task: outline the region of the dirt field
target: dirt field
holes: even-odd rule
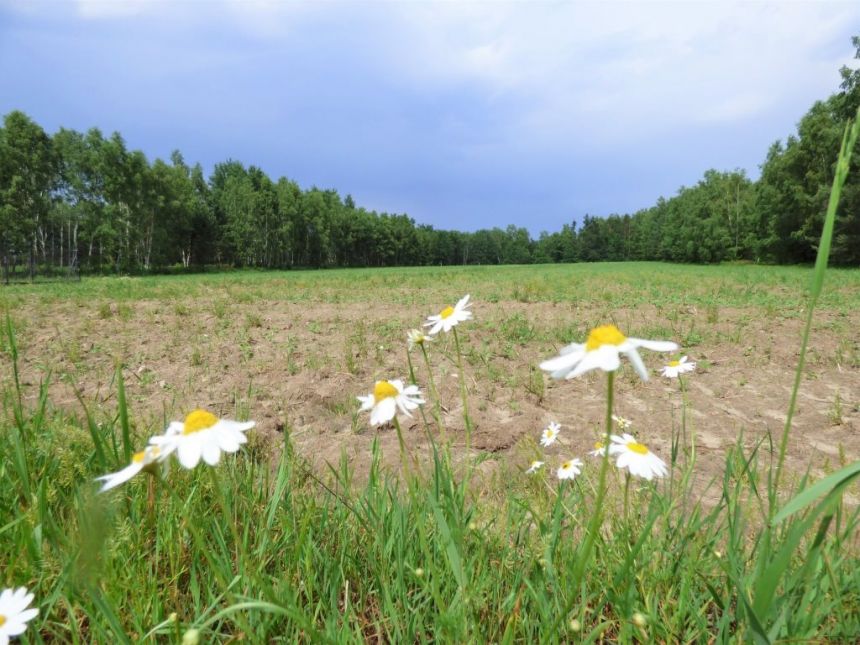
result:
[[[474,433],[473,450],[488,454],[480,472],[497,479],[520,470],[542,453],[535,441],[550,420],[562,424],[562,443],[545,451],[548,463],[591,450],[605,411],[605,380],[601,372],[570,381],[552,382],[535,368],[566,342],[582,341],[589,327],[611,320],[630,336],[676,340],[700,368],[688,377],[689,417],[697,439],[699,459],[696,471],[702,491],[711,477],[721,477],[726,450],[742,432],[749,447],[771,432],[776,442],[781,434],[798,356],[803,319],[793,276],[762,288],[748,306],[724,306],[707,295],[732,286],[722,268],[712,268],[713,286],[696,284],[696,295],[663,305],[644,287],[638,299],[608,285],[587,297],[555,298],[561,274],[543,279],[539,268],[521,268],[498,276],[486,271],[458,272],[454,281],[426,289],[403,286],[393,294],[368,280],[366,271],[348,279],[331,272],[314,286],[295,287],[303,274],[260,274],[243,298],[241,281],[201,278],[185,290],[179,278],[158,278],[168,291],[149,293],[117,278],[101,282],[96,293],[80,287],[27,287],[5,294],[18,335],[21,375],[28,399],[35,400],[39,383],[50,370],[52,405],[81,414],[74,390],[101,415],[116,414],[114,365],[121,360],[133,420],[142,439],[195,407],[206,407],[221,415],[256,419],[263,442],[279,442],[280,433],[289,432],[297,451],[318,466],[336,465],[344,454],[360,474],[370,457],[371,442],[379,440],[388,463],[398,463],[397,437],[391,428],[372,429],[354,397],[371,392],[375,379],[408,378],[405,334],[468,290],[473,294],[474,321],[460,325]],[[839,294],[817,313],[789,451],[789,470],[800,474],[810,465],[816,474],[860,457],[860,345],[860,309],[854,306],[860,275],[845,273],[840,281]],[[642,352],[653,378],[643,384],[626,364],[617,381],[616,412],[632,421],[635,434],[668,462],[673,429],[679,428],[682,398],[677,381],[659,377],[663,356]],[[453,341],[449,335],[429,345],[430,357],[445,409],[444,420],[456,450],[464,450],[464,429]],[[420,456],[429,450],[422,417],[416,414],[409,426],[407,442]],[[428,374],[419,351],[412,354],[418,384],[426,391]],[[2,390],[11,387],[8,352],[2,352]],[[587,266],[578,265],[572,277],[586,275]]]

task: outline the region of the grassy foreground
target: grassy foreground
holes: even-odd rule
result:
[[[572,585],[596,492],[592,470],[572,482],[526,477],[510,484],[504,497],[484,500],[469,491],[471,463],[453,470],[445,449],[419,473],[396,478],[383,475],[375,459],[366,486],[353,486],[346,466],[319,479],[292,453],[287,432],[282,451],[248,450],[227,458],[216,468],[174,469],[164,481],[141,475],[112,493],[97,494],[92,477],[123,468],[136,444],[124,402],[111,418],[72,418],[51,407],[46,383],[37,404],[25,408],[14,391],[6,391],[0,481],[4,492],[0,547],[6,584],[28,584],[36,591],[40,615],[24,642],[178,642],[195,628],[204,642],[232,640],[310,642],[632,642],[728,642],[770,633],[774,642],[787,635],[824,642],[851,642],[860,631],[860,575],[856,511],[831,502],[819,526],[820,513],[777,525],[765,539],[774,454],[766,444],[748,453],[740,445],[727,456],[720,503],[703,509],[687,483],[693,461],[680,424],[675,430],[671,478],[655,485],[612,476],[604,523],[580,583]],[[744,612],[743,605],[760,602],[755,614]],[[751,625],[752,615],[766,624]]]

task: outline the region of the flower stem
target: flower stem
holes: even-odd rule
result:
[[[432,370],[425,345],[422,342],[421,347],[428,373],[428,381],[430,388],[431,394],[434,400],[434,416],[439,429],[443,444],[447,443],[446,433],[444,424],[442,420],[441,407],[441,402],[438,391],[436,388]]]
[[[613,403],[614,403],[614,382],[615,372],[611,371],[607,373],[607,404],[605,422],[605,433],[604,444],[606,448],[603,452],[594,507],[586,532],[585,538],[573,570],[570,598],[566,604],[564,610],[557,617],[549,633],[557,633],[560,624],[570,612],[575,602],[580,598],[579,589],[587,565],[590,559],[597,536],[603,521],[603,506],[607,485],[607,476],[609,460],[609,447],[611,440]]]
[[[630,481],[631,477],[628,471],[625,475],[624,502],[624,513],[625,523],[629,528],[629,495]]]
[[[399,444],[401,459],[401,463],[405,474],[407,474],[407,468],[408,464],[407,457],[408,455],[398,417],[395,414],[393,421],[397,435]],[[417,461],[413,460],[413,464],[417,473]]]
[[[410,380],[410,384],[417,385],[413,364],[411,358],[411,353],[407,346],[407,352],[406,350],[409,372]],[[422,406],[420,409],[426,432],[428,427],[428,422],[426,418],[426,414]],[[423,349],[423,343],[422,346]]]
[[[471,444],[472,422],[469,413],[468,406],[466,385],[462,359],[462,354],[456,327],[452,328],[454,336],[457,354],[457,361],[459,372],[460,387],[463,406],[463,413],[466,431],[466,445],[467,451],[471,449]]]
[[[687,455],[686,464],[682,485],[682,490],[686,490],[686,485],[696,461],[696,445],[695,428],[691,422],[689,430],[689,451]],[[687,423],[687,410],[689,406],[689,398],[686,384],[681,376],[678,377],[680,389],[682,393],[682,414],[681,419],[682,429],[682,433],[686,440],[688,432]]]

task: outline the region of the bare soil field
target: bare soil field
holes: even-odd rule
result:
[[[197,406],[221,415],[247,417],[258,421],[257,446],[277,450],[287,432],[297,452],[321,469],[347,458],[360,478],[370,458],[372,441],[379,441],[387,464],[398,464],[398,442],[393,428],[371,429],[366,415],[358,413],[357,396],[371,392],[375,379],[409,378],[406,333],[461,294],[450,289],[401,290],[395,299],[370,288],[363,299],[354,296],[363,287],[361,278],[335,288],[343,297],[293,298],[287,293],[267,298],[265,284],[249,298],[236,298],[236,285],[214,283],[190,295],[114,298],[109,295],[46,298],[36,287],[17,294],[10,307],[19,344],[21,379],[31,402],[50,373],[51,404],[78,416],[82,413],[78,395],[96,414],[116,414],[115,365],[121,361],[131,413],[141,441]],[[565,342],[582,341],[589,328],[610,320],[630,336],[675,340],[699,368],[688,376],[688,426],[696,434],[698,490],[707,491],[710,479],[722,477],[726,452],[742,433],[748,448],[761,441],[764,459],[782,432],[800,345],[803,308],[785,301],[773,287],[774,305],[723,306],[701,302],[660,305],[646,297],[635,303],[610,297],[547,301],[501,290],[482,300],[492,282],[472,285],[474,320],[460,325],[471,414],[475,424],[472,451],[486,454],[479,471],[491,484],[522,471],[533,458],[584,457],[599,434],[605,408],[605,380],[601,373],[555,383],[536,368]],[[851,306],[834,306],[817,312],[789,450],[788,468],[796,477],[810,468],[817,476],[860,456],[860,351],[856,330],[860,328],[860,310]],[[627,364],[617,378],[616,413],[633,421],[633,433],[669,462],[672,435],[679,430],[682,399],[678,381],[659,377],[659,369],[669,357],[642,352],[653,378],[643,384]],[[427,347],[444,408],[444,422],[455,453],[466,448],[453,339],[443,334]],[[430,452],[423,417],[417,413],[405,427],[408,445],[419,457]],[[540,432],[552,420],[562,424],[561,442],[543,452],[536,446]],[[428,372],[418,350],[411,354],[417,382],[426,392]],[[3,352],[0,389],[8,392],[12,377]],[[465,293],[471,280],[489,280],[486,273],[458,278]],[[533,280],[537,269],[521,268]],[[425,417],[433,425],[429,405]]]

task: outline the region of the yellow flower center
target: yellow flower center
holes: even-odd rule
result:
[[[7,621],[6,617],[4,615],[0,614],[0,627],[2,627]]]
[[[376,404],[383,400],[390,397],[395,397],[399,394],[397,388],[387,381],[378,381],[375,385],[373,394]]]
[[[644,444],[633,442],[627,443],[627,448],[632,451],[638,454],[642,455],[646,455],[649,453],[649,449]]]
[[[620,345],[627,339],[615,325],[607,324],[592,329],[586,341],[586,350],[591,351],[595,350],[604,345]]]
[[[448,306],[440,312],[440,316],[442,319],[446,319],[451,316],[454,312],[454,308],[450,306]]]
[[[569,460],[568,462],[564,462],[561,467],[562,470],[569,470],[572,466],[572,464]]]
[[[209,428],[213,426],[218,422],[218,418],[213,414],[205,410],[200,409],[196,409],[186,416],[182,433],[184,435],[192,434]]]
[[[142,463],[144,460],[145,455],[145,451],[142,451],[135,453],[132,458],[132,463]]]
[[[680,361],[676,360],[672,360],[674,361],[670,361],[668,365],[670,367],[677,367],[681,365]]]
[[[594,445],[595,450],[599,450],[603,449],[604,445],[602,442],[596,442]]]

